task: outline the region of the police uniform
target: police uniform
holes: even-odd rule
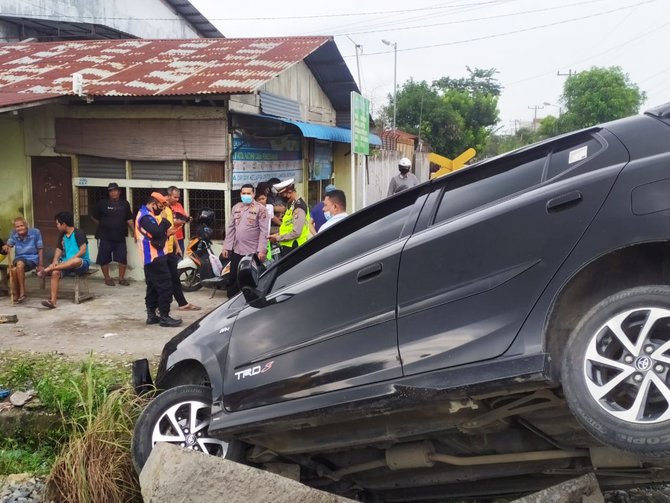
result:
[[[279,232],[278,241],[282,248],[282,254],[287,253],[293,248],[297,247],[305,243],[309,236],[309,223],[310,213],[307,205],[302,198],[298,198],[297,200],[289,204],[283,217]]]
[[[224,243],[224,249],[230,251],[231,269],[231,283],[228,288],[228,297],[235,295],[239,290],[237,282],[237,269],[239,262],[243,256],[254,253],[263,254],[267,252],[268,236],[268,215],[265,206],[252,199],[251,204],[238,203],[232,208],[230,221],[227,227]]]

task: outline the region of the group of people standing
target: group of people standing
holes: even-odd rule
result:
[[[185,299],[178,275],[177,265],[184,252],[184,227],[190,220],[180,202],[180,190],[173,185],[165,191],[153,191],[134,219],[129,202],[121,199],[121,189],[117,183],[109,183],[108,197],[96,204],[91,216],[97,224],[96,237],[99,241],[97,263],[100,267],[106,285],[116,286],[108,268],[113,260],[118,264],[118,285],[128,286],[126,236],[130,229],[142,257],[147,288],[146,295],[147,323],[171,327],[180,325],[182,320],[170,317],[170,305],[174,297],[180,310],[201,310]],[[324,188],[324,197],[311,210],[303,198],[297,193],[293,179],[283,181],[273,178],[254,187],[250,184],[242,185],[240,192],[240,202],[233,206],[226,230],[222,256],[231,261],[231,281],[227,290],[229,298],[238,292],[237,270],[241,257],[254,252],[260,261],[274,260],[303,244],[312,236],[347,217],[345,193],[331,184]],[[44,247],[40,229],[30,228],[23,217],[14,218],[14,227],[6,243],[0,241],[0,251],[6,255],[12,247],[15,257],[10,265],[13,291],[19,304],[26,300],[25,273],[35,269],[39,277],[51,276],[50,297],[41,303],[49,309],[56,308],[59,280],[66,273],[82,274],[88,271],[90,263],[86,234],[75,227],[72,212],[62,211],[55,216],[56,227],[60,233],[52,261],[45,266]],[[409,172],[412,163],[406,157],[399,161],[399,174],[390,180],[388,191],[389,196],[419,184],[416,176]]]

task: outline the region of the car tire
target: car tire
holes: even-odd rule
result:
[[[648,458],[664,457],[670,455],[670,287],[659,285],[631,288],[608,297],[591,309],[581,320],[570,336],[564,355],[561,372],[563,389],[570,409],[586,430],[603,443]]]
[[[208,436],[211,407],[211,388],[204,386],[184,385],[165,390],[149,403],[136,422],[131,445],[133,463],[138,474],[146,462],[156,442],[164,442],[204,452],[219,457],[236,461],[242,461],[244,452],[244,444],[238,441],[226,442]],[[190,424],[192,416],[195,424]]]
[[[179,270],[179,280],[181,284],[183,291],[187,292],[191,292],[199,290],[202,286],[202,282],[200,273],[198,269],[192,268],[188,268]]]

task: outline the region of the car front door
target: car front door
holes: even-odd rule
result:
[[[390,379],[402,375],[397,343],[396,318],[396,294],[400,256],[407,236],[402,237],[406,221],[417,216],[418,211],[413,212],[417,191],[388,200],[353,215],[331,227],[278,263],[276,277],[267,296],[267,305],[261,308],[247,307],[239,314],[232,331],[224,377],[224,404],[227,410],[234,411]]]
[[[619,140],[607,131],[585,132],[477,166],[449,177],[437,184],[433,195],[434,205],[424,207],[424,212],[432,212],[425,229],[418,229],[408,242],[402,255],[398,295],[398,337],[405,375],[495,358],[506,351],[542,291],[588,227],[604,201],[618,174],[629,158],[627,152]]]

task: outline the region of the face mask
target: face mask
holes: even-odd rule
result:
[[[407,174],[409,171],[409,169],[405,168],[399,168],[400,173],[403,174]]]
[[[245,204],[251,204],[252,200],[252,195],[244,194],[242,195],[241,196],[241,201]]]
[[[331,212],[327,211],[324,212],[324,218],[325,216],[326,220],[330,220],[332,217],[332,216]]]
[[[154,215],[159,215],[161,213],[162,209],[163,208],[157,208],[155,204],[153,207],[152,205],[152,211]]]

